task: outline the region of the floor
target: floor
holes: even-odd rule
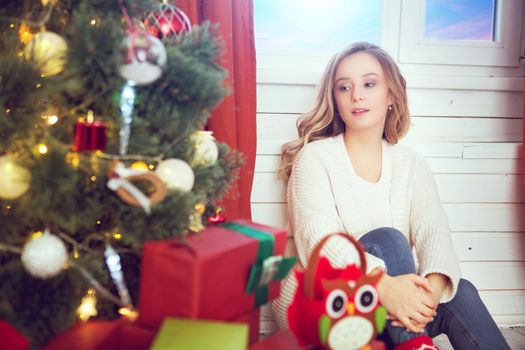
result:
[[[511,349],[516,350],[525,350],[525,327],[513,327],[511,328],[506,328],[502,329],[502,332],[511,348]],[[434,343],[438,346],[440,350],[453,350],[452,346],[445,335],[441,335],[441,336],[434,338]]]

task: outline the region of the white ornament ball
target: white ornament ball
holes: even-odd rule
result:
[[[31,180],[31,173],[25,168],[16,164],[13,159],[7,156],[0,156],[0,198],[10,200],[15,199],[23,195],[29,188]]]
[[[146,32],[135,33],[129,34],[124,41],[123,49],[123,62],[119,68],[120,75],[125,79],[133,82],[137,85],[146,85],[151,83],[158,79],[161,75],[163,66],[165,65],[167,58],[166,50],[162,42],[152,35]]]
[[[65,245],[62,240],[55,235],[46,232],[41,236],[33,239],[26,243],[23,249],[21,259],[24,267],[32,276],[45,279],[55,276],[61,272],[67,260],[67,251]]]
[[[193,188],[194,182],[194,174],[192,169],[190,165],[184,161],[179,159],[168,159],[159,163],[156,169],[156,173],[159,178],[165,183],[168,189],[175,190],[179,190],[185,192],[189,192]]]
[[[55,75],[61,73],[66,62],[67,44],[65,40],[59,35],[55,33],[47,31],[37,33],[24,49],[24,55],[26,59],[32,59],[38,64],[42,74],[45,76]]]
[[[202,165],[206,166],[213,165],[218,160],[219,152],[218,147],[213,136],[212,137],[212,132],[206,131],[199,131],[192,136],[196,149],[194,154],[194,158],[192,163],[196,165]]]

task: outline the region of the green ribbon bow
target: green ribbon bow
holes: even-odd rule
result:
[[[255,308],[264,304],[268,301],[268,285],[273,281],[282,280],[296,263],[297,257],[292,257],[274,256],[274,249],[275,241],[274,236],[270,233],[255,229],[251,227],[233,222],[229,222],[222,225],[224,227],[253,238],[259,241],[259,246],[257,260],[252,266],[245,291],[248,294],[255,292]]]

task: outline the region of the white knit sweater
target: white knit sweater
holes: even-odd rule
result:
[[[298,255],[300,267],[304,267],[311,253],[321,238],[330,233],[345,232],[358,238],[375,228],[363,207],[349,177],[352,165],[344,144],[343,133],[337,136],[312,142],[303,147],[294,164],[287,188],[289,225],[294,238],[290,240],[287,249],[287,255]],[[433,175],[423,158],[402,145],[388,145],[390,171],[390,205],[393,227],[405,234],[410,244],[414,247],[419,265],[419,274],[425,276],[431,273],[440,273],[449,277],[452,282],[452,287],[445,291],[441,302],[449,302],[455,294],[460,277],[459,264],[452,245],[448,222],[440,202]],[[322,250],[334,266],[341,267],[349,263],[359,262],[354,248],[341,238],[332,238]],[[279,298],[273,302],[273,312],[280,327],[287,327],[286,310],[293,298],[297,283],[294,274],[290,273],[287,278],[283,281]],[[368,272],[377,267],[384,267],[383,261],[367,253]]]

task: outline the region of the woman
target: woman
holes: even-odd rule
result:
[[[369,274],[381,269],[387,272],[378,285],[381,302],[388,312],[390,320],[387,324],[386,341],[397,349],[435,349],[431,337],[446,333],[455,349],[505,349],[509,348],[472,284],[461,278],[458,261],[453,249],[448,222],[440,202],[432,173],[422,158],[405,147],[396,144],[409,128],[409,117],[405,81],[393,60],[383,49],[367,43],[356,43],[333,57],[324,74],[316,104],[313,110],[301,118],[298,124],[299,139],[283,145],[279,176],[288,182],[288,212],[294,239],[291,253],[299,256],[300,265],[305,266],[312,250],[324,235],[336,232],[346,232],[359,239],[366,251]],[[334,266],[340,267],[356,261],[355,253],[345,241],[334,238],[322,250]],[[273,309],[280,327],[287,327],[286,310],[292,299],[296,285],[295,277],[291,273],[283,284],[280,298],[274,302]],[[412,248],[418,259],[418,269],[413,259]]]

